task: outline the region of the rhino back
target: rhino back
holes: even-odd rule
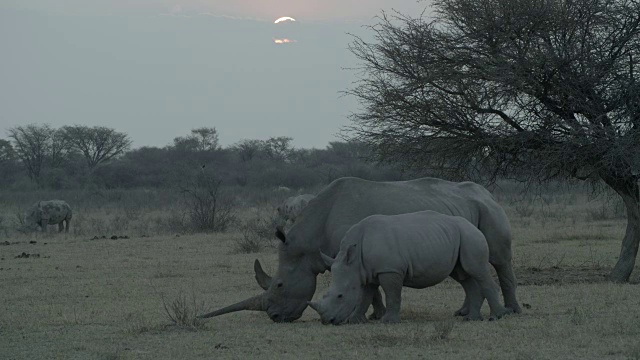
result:
[[[376,214],[391,215],[401,214],[426,210],[430,210],[449,215],[462,216],[476,226],[479,224],[481,207],[486,205],[499,207],[489,192],[480,185],[470,182],[456,183],[434,178],[425,178],[408,181],[396,182],[375,182],[352,178],[343,179],[343,186],[336,186],[331,189],[334,194],[327,217],[325,229],[331,242],[337,245],[348,229],[354,224],[368,216]]]
[[[369,282],[374,282],[378,274],[391,272],[405,275],[404,286],[422,288],[434,285],[441,282],[450,275],[458,261],[461,241],[459,219],[474,227],[462,218],[445,215],[431,211],[420,212],[390,216],[374,215],[366,218],[348,231],[362,234],[362,263]],[[353,239],[348,242],[356,242],[359,240]],[[342,248],[349,245],[343,242]]]
[[[70,219],[72,214],[70,206],[64,201],[60,200],[52,200],[48,201],[44,201],[40,202],[40,206],[43,212],[43,218],[48,218],[48,224],[57,224],[65,220]]]
[[[319,193],[302,211],[298,219],[287,235],[292,240],[289,245],[296,248],[301,252],[315,252],[319,248],[328,255],[335,256],[340,248],[340,242],[348,230],[362,219],[374,214],[393,215],[428,210],[436,211],[443,214],[461,216],[479,228],[481,224],[481,211],[484,217],[498,217],[489,225],[508,223],[505,213],[489,192],[482,186],[472,182],[457,183],[435,178],[422,178],[408,181],[382,182],[370,181],[358,178],[347,177],[335,180]]]

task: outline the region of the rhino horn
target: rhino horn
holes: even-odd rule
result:
[[[271,284],[272,278],[264,272],[258,259],[256,259],[254,263],[255,278],[259,285],[261,287],[265,290],[267,290]]]
[[[319,303],[310,301],[308,301],[307,304],[314,310],[319,313],[320,313],[320,307]]]
[[[263,300],[264,300],[264,294],[260,294],[237,303],[214,311],[203,315],[198,316],[198,318],[209,318],[233,312],[245,310],[262,311],[266,311]]]
[[[322,258],[326,266],[331,267],[335,260],[335,259],[327,255],[322,252],[320,252]]]

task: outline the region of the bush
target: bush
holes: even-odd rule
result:
[[[173,301],[169,301],[161,294],[161,299],[166,317],[176,326],[192,330],[198,330],[202,328],[204,324],[202,320],[198,318],[198,314],[202,312],[205,307],[203,302],[197,300],[195,295],[193,292],[189,298],[183,292],[179,292]]]
[[[274,213],[269,214],[268,212],[263,210],[262,212],[258,212],[254,217],[244,221],[241,227],[242,237],[237,240],[236,245],[236,251],[240,253],[253,253],[261,251],[270,241],[274,236],[274,230],[277,224],[277,217],[273,215]]]
[[[190,223],[192,231],[213,232],[222,232],[227,230],[237,219],[233,198],[226,195],[222,190],[221,185],[222,181],[202,173],[197,176],[194,183],[187,187],[182,188],[187,217]]]

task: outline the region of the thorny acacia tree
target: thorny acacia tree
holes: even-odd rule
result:
[[[42,171],[47,163],[54,166],[59,164],[60,158],[65,152],[64,144],[59,143],[60,138],[57,133],[57,130],[46,124],[42,125],[31,124],[24,126],[18,126],[8,129],[8,137],[12,139],[14,146],[15,152],[27,171],[29,178],[39,184]]]
[[[100,164],[108,161],[124,153],[129,149],[131,142],[127,134],[115,131],[114,129],[100,126],[91,127],[80,125],[66,126],[62,128],[65,138],[73,149],[79,151],[84,157],[90,171],[92,171]]]
[[[428,167],[474,178],[479,175],[490,174],[486,180],[501,176],[524,181],[543,181],[558,178],[590,180],[608,185],[620,195],[626,207],[628,223],[619,258],[610,276],[613,281],[628,281],[634,266],[640,238],[640,215],[638,185],[640,169],[640,82],[636,79],[640,74],[640,2],[636,0],[435,0],[432,19],[382,15],[377,25],[371,27],[375,35],[374,43],[356,37],[350,48],[361,62],[360,79],[348,93],[357,96],[364,110],[353,115],[350,131],[353,137],[375,145],[383,159],[393,161],[400,160],[416,167]]]

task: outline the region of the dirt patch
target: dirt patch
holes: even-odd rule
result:
[[[6,246],[18,244],[21,242],[17,241],[11,242],[7,241],[3,241],[5,242],[0,242],[0,246]]]
[[[40,258],[40,254],[32,254],[24,252],[23,252],[15,257],[16,258]]]
[[[533,267],[516,269],[516,273],[518,285],[542,285],[565,284],[590,283],[600,283],[607,282],[611,269],[603,267],[599,268],[587,267],[554,267],[548,268],[539,268]]]
[[[113,235],[109,237],[105,236],[107,235],[104,235],[100,236],[95,236],[88,240],[92,240],[109,239],[113,240],[122,239],[128,239],[131,238],[127,235],[122,236],[120,235]]]

